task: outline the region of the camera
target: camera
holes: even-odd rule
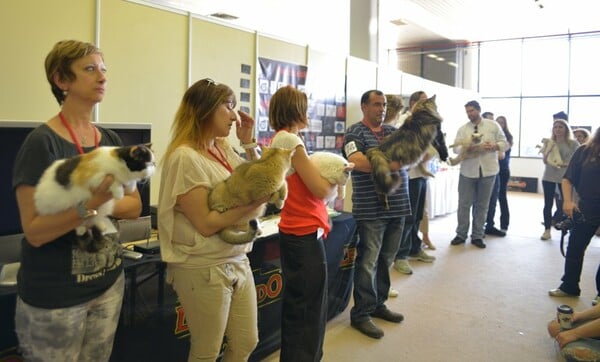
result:
[[[572,229],[575,223],[576,224],[582,223],[585,221],[583,216],[584,215],[579,212],[575,211],[573,213],[573,217],[571,218],[565,215],[564,214],[563,218],[554,225],[555,229],[566,232]]]

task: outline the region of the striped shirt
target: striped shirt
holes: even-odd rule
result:
[[[392,194],[387,196],[388,200],[389,209],[386,209],[384,201],[376,193],[371,174],[355,170],[351,174],[353,190],[352,196],[353,208],[352,210],[353,216],[356,220],[371,220],[393,218],[407,216],[411,214],[410,202],[408,192],[408,175],[406,169],[404,168],[399,171],[402,181],[402,185]],[[379,146],[379,141],[368,127],[361,122],[358,122],[347,129],[344,138],[344,146],[343,153],[347,159],[353,152],[360,152],[366,155],[367,149]],[[392,125],[381,124],[385,137],[396,130]]]

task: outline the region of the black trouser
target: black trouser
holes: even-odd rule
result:
[[[544,193],[544,206],[543,210],[544,224],[545,229],[551,229],[552,213],[552,209],[555,197],[555,193],[558,189],[560,196],[560,202],[557,198],[557,211],[555,214],[555,221],[558,214],[559,215],[563,215],[562,208],[562,200],[563,196],[561,184],[542,180],[542,184]]]
[[[282,321],[280,361],[320,361],[323,354],[323,346],[327,317],[327,268],[324,244],[322,238],[317,238],[316,233],[301,236],[297,236],[280,232],[280,245],[282,273],[284,282],[284,286],[282,306]]]

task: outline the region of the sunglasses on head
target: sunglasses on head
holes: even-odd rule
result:
[[[206,82],[209,85],[213,86],[217,86],[219,84],[210,78],[205,78],[200,81]]]

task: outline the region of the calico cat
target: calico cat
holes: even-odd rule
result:
[[[480,145],[482,140],[483,134],[477,132],[472,134],[470,138],[454,144],[449,147],[454,148],[460,146],[461,150],[457,157],[453,158],[448,158],[448,164],[452,166],[456,165],[466,159],[476,157],[482,154],[482,149],[475,148],[471,151],[467,151],[468,147],[473,146]]]
[[[90,252],[96,252],[104,246],[105,240],[103,234],[109,227],[110,221],[107,216],[112,214],[114,207],[114,199],[123,199],[125,190],[129,192],[135,190],[137,181],[146,180],[155,173],[155,165],[154,156],[148,145],[122,146],[121,147],[105,146],[99,147],[89,153],[55,161],[45,170],[36,187],[34,199],[37,212],[41,215],[54,214],[75,207],[79,204],[88,200],[92,195],[90,190],[99,186],[108,174],[114,176],[114,182],[110,188],[114,198],[103,204],[97,209],[97,215],[83,220],[82,224],[75,229],[77,237],[78,246],[83,250]]]
[[[263,148],[262,155],[260,159],[243,163],[235,168],[231,176],[215,185],[210,191],[208,197],[209,209],[221,212],[237,207],[249,204],[266,196],[272,195],[268,202],[273,204],[280,209],[287,197],[287,185],[285,178],[291,166],[291,160],[294,150],[275,148]],[[253,241],[261,233],[257,219],[264,214],[266,205],[262,205],[258,212],[245,218],[241,223],[221,230],[219,234],[222,240],[231,244],[241,244]]]
[[[389,163],[395,161],[407,166],[414,164],[420,160],[436,136],[438,127],[442,121],[442,117],[438,113],[434,95],[430,98],[418,101],[414,106],[411,116],[407,118],[403,125],[391,134],[385,137],[379,146],[369,149],[366,155],[371,164],[375,188],[378,193],[386,195],[395,191],[400,185],[402,181],[398,174],[390,170]]]
[[[337,154],[323,151],[319,151],[310,155],[310,158],[315,164],[319,170],[321,176],[333,185],[337,185],[337,189],[335,194],[324,202],[328,202],[337,197],[340,200],[345,198],[345,188],[351,172],[354,167],[354,163],[349,162],[343,157]]]

